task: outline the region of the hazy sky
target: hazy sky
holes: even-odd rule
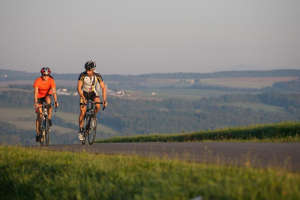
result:
[[[97,71],[106,74],[134,74],[160,72],[208,72],[224,70],[269,69],[289,68],[300,69],[300,0],[105,0],[0,0],[0,68],[30,71],[39,71],[42,66],[49,66],[54,71],[60,73],[79,73],[83,68],[83,64],[90,59],[95,59],[97,63]]]

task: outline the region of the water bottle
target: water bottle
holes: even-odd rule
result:
[[[47,108],[45,106],[44,111],[44,115],[47,116]]]

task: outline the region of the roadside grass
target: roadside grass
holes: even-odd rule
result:
[[[211,140],[203,140],[200,142],[235,142],[239,143],[248,142],[268,143],[299,143],[300,141],[300,134],[299,134],[295,136],[290,136],[282,138],[264,138],[266,139],[252,138],[247,140],[243,139],[229,139]]]
[[[191,163],[175,160],[154,158],[144,158],[136,156],[108,155],[81,153],[46,151],[39,149],[5,146],[0,146],[0,199],[99,199],[103,200],[110,199],[173,199],[191,199],[200,196],[204,199],[228,199],[232,200],[239,199],[300,199],[300,174],[277,169],[257,169],[245,166],[244,167]]]
[[[283,123],[269,124],[259,125],[255,125],[247,127],[233,128],[228,128],[213,130],[196,132],[192,133],[172,134],[159,134],[141,135],[117,137],[113,137],[108,139],[99,140],[95,141],[99,143],[112,142],[175,142],[212,141],[232,142],[236,141],[237,142],[280,142],[300,142],[300,122],[281,122]]]

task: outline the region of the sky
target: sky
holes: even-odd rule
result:
[[[50,67],[56,73],[78,73],[82,71],[85,62],[91,59],[97,62],[97,71],[104,74],[132,74],[186,72],[196,72],[201,73],[232,70],[300,69],[300,0],[294,0],[83,0],[0,0],[0,69],[7,69],[37,72],[44,66]]]

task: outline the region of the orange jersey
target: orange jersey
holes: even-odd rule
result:
[[[53,78],[49,77],[47,81],[43,80],[42,77],[40,77],[36,79],[33,85],[34,88],[38,88],[38,98],[42,98],[48,95],[48,94],[52,94],[52,89],[55,88],[56,88],[56,86],[55,82]]]

